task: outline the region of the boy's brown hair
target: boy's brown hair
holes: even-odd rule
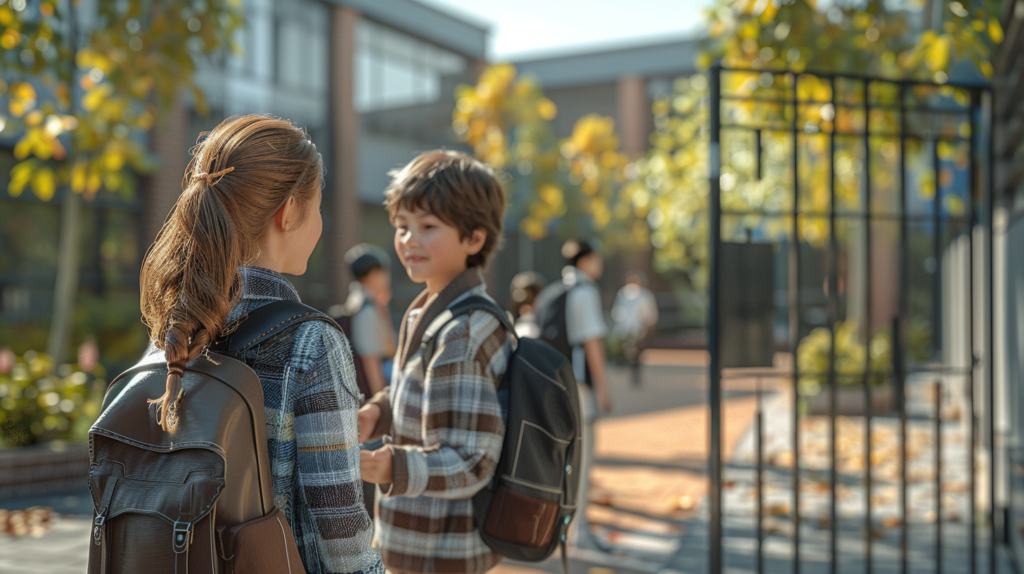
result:
[[[445,150],[436,150],[420,154],[403,168],[391,172],[392,181],[385,191],[385,204],[392,224],[400,208],[427,211],[458,230],[462,239],[470,237],[475,229],[483,229],[487,236],[483,246],[477,254],[467,257],[467,267],[483,267],[500,243],[506,206],[505,192],[490,167],[464,153]]]

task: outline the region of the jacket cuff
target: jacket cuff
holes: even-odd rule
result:
[[[422,495],[426,490],[428,478],[426,454],[419,449],[411,448],[404,448],[394,445],[385,445],[392,451],[392,482],[386,492],[382,493],[387,497],[401,496],[414,497]]]
[[[377,440],[390,432],[392,424],[392,415],[388,389],[381,390],[369,400],[366,404],[375,404],[380,408],[381,414],[371,434],[370,440]]]

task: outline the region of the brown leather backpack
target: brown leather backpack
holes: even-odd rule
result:
[[[262,388],[258,376],[248,365],[229,357],[309,320],[322,320],[334,324],[329,317],[298,302],[282,301],[263,306],[249,314],[232,334],[216,343],[212,358],[203,356],[187,364],[182,384],[184,395],[178,408],[179,428],[173,435],[160,429],[145,400],[162,395],[168,370],[163,353],[153,353],[114,380],[104,400],[102,413],[90,431],[90,488],[95,509],[88,574],[173,574],[273,573],[306,574],[291,530],[282,512],[274,505]]]

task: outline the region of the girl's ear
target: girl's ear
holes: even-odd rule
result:
[[[464,239],[466,243],[468,255],[474,255],[478,254],[485,244],[487,237],[487,233],[485,229],[481,228],[476,228],[470,236]]]
[[[281,232],[285,232],[289,230],[291,223],[294,218],[295,205],[296,203],[294,196],[291,196],[281,208],[275,214],[274,222],[277,230]]]

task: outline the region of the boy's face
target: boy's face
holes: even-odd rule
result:
[[[468,256],[478,253],[486,240],[486,232],[479,228],[469,237],[461,238],[458,229],[444,222],[433,214],[420,209],[409,210],[401,206],[397,211],[394,219],[395,233],[394,246],[401,262],[413,282],[426,284],[428,291],[433,294],[438,293],[453,280],[467,269],[466,262]]]

